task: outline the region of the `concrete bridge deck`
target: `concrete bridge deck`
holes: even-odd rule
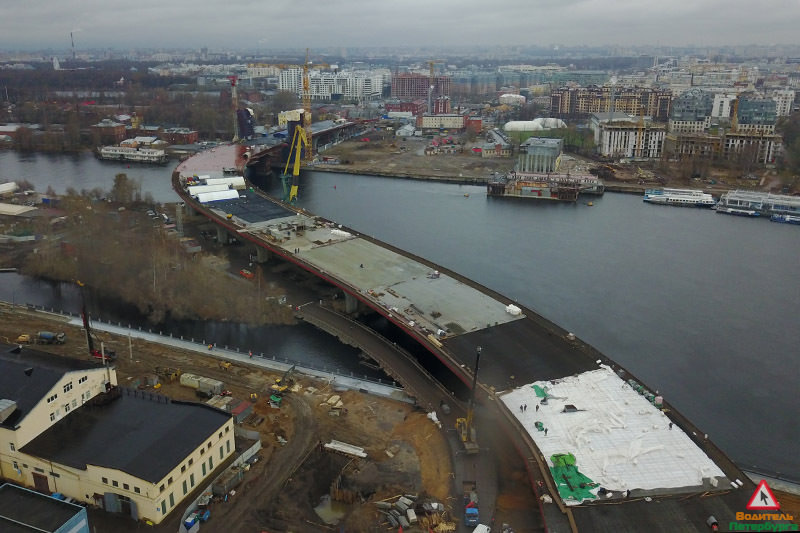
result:
[[[598,368],[598,361],[613,368],[626,378],[634,377],[599,352],[522,305],[518,314],[506,311],[511,300],[439,266],[311,214],[277,202],[251,188],[240,199],[200,205],[186,194],[179,177],[194,173],[212,175],[222,168],[242,165],[240,146],[230,146],[226,151],[218,147],[214,155],[200,154],[180,164],[173,176],[173,185],[191,207],[211,219],[224,231],[256,246],[260,254],[273,254],[295,264],[343,290],[350,303],[360,303],[381,314],[430,351],[464,382],[470,384],[476,346],[481,346],[480,396],[495,414],[483,419],[488,426],[479,431],[506,431],[522,457],[535,466],[528,470],[535,494],[540,495],[534,480],[543,480],[552,495],[555,491],[548,464],[529,434],[497,399],[496,394],[540,380],[552,380]],[[642,531],[671,531],[670,523],[686,531],[708,531],[704,519],[711,514],[725,520],[743,508],[755,485],[709,441],[695,438],[696,444],[719,465],[729,479],[741,479],[745,486],[740,490],[722,486],[712,491],[698,486],[696,497],[683,491],[679,504],[665,506],[665,513],[660,513],[651,506],[631,505],[615,499],[614,505],[592,504],[567,509],[559,498],[542,512],[552,530],[578,529],[578,523],[587,530]],[[680,429],[697,436],[699,429],[672,410],[667,414]],[[675,495],[667,490],[648,498],[674,502]],[[423,381],[403,376],[416,392],[428,378],[421,374]]]

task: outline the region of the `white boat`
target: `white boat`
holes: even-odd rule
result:
[[[167,156],[165,151],[160,149],[128,147],[124,146],[104,146],[98,150],[97,154],[100,159],[142,163],[150,163],[163,164],[167,162]]]
[[[785,214],[773,214],[770,218],[771,222],[785,223],[789,224],[800,225],[800,216]]]
[[[719,213],[733,215],[737,216],[754,217],[760,217],[760,212],[756,210],[721,206],[718,205],[716,208],[716,212]]]
[[[662,189],[649,189],[645,191],[643,201],[654,204],[690,207],[699,207],[708,208],[713,207],[716,203],[712,195],[699,190],[689,189],[681,189],[666,188]]]

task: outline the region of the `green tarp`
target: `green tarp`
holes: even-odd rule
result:
[[[546,390],[541,387],[537,385],[533,385],[533,387],[535,391],[536,396],[540,398],[547,398],[548,396]]]
[[[559,495],[564,501],[571,500],[579,502],[585,500],[592,500],[597,498],[591,491],[598,485],[580,472],[577,467],[574,455],[570,453],[565,454],[555,454],[551,456],[551,460],[554,466],[550,468],[553,478],[556,484]]]

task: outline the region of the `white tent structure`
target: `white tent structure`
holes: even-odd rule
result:
[[[538,118],[530,121],[511,121],[505,124],[504,129],[506,132],[521,131],[543,131],[553,129],[557,129],[566,128],[567,126],[563,120],[555,118]]]

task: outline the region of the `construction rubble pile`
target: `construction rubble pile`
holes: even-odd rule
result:
[[[437,532],[448,532],[455,531],[457,526],[442,503],[429,500],[420,501],[417,495],[411,494],[405,494],[374,502],[383,519],[382,524],[387,524],[393,528],[401,527],[405,530],[413,526],[418,527],[426,531],[431,530]]]

